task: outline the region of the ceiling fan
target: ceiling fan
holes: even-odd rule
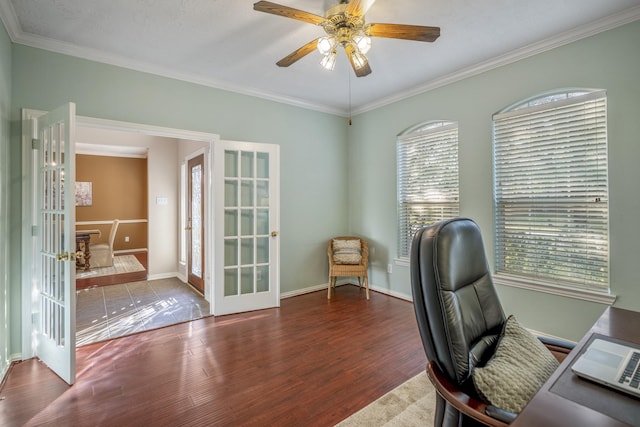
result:
[[[312,13],[266,1],[259,1],[254,4],[254,10],[286,17],[322,26],[327,35],[319,37],[304,45],[277,62],[278,66],[287,67],[317,49],[323,56],[320,65],[329,70],[333,70],[336,60],[338,45],[343,47],[357,77],[363,77],[371,73],[371,68],[365,55],[371,46],[371,37],[379,37],[431,42],[435,41],[440,36],[440,27],[435,27],[399,24],[374,23],[366,24],[364,15],[376,0],[341,0],[340,4],[332,7],[327,10],[324,17]]]

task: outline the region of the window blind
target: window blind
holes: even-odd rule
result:
[[[496,273],[504,273],[559,285],[605,292],[609,292],[609,241],[606,98],[605,92],[600,91],[581,96],[494,115],[494,169],[496,253]]]
[[[400,136],[397,143],[398,191],[398,257],[403,258],[408,257],[413,236],[422,226],[459,215],[458,144],[458,123],[445,122],[437,126],[426,126],[421,130]]]

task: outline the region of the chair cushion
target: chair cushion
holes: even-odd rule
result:
[[[347,240],[341,239],[334,239],[332,244],[333,248],[333,257],[334,263],[339,264],[357,265],[361,263],[362,257],[360,240],[356,239],[351,239]]]
[[[476,367],[472,372],[473,383],[479,395],[492,405],[518,414],[559,365],[552,353],[532,334],[518,323],[515,317],[511,314],[507,319],[494,355],[484,367]]]

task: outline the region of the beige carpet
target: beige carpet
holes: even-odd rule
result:
[[[79,279],[109,275],[142,271],[144,270],[144,266],[140,263],[134,255],[122,255],[114,257],[114,265],[110,267],[91,268],[89,271],[77,270],[76,278]]]
[[[418,426],[432,425],[435,408],[435,401],[436,393],[425,372],[423,372],[394,389],[340,423],[336,427],[361,427],[383,426],[387,427]]]

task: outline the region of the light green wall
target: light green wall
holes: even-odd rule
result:
[[[615,306],[640,311],[640,275],[637,270],[640,237],[637,216],[640,212],[640,170],[638,164],[640,150],[640,22],[636,22],[416,96],[363,114],[355,118],[349,133],[349,158],[352,165],[366,165],[349,171],[350,193],[349,223],[351,232],[368,236],[376,247],[372,260],[374,267],[370,281],[374,284],[402,294],[411,295],[408,267],[395,265],[392,275],[386,274],[386,265],[396,258],[396,183],[395,146],[396,136],[409,126],[428,120],[441,119],[459,121],[460,200],[461,215],[473,218],[482,229],[486,249],[493,264],[492,115],[515,102],[540,93],[558,88],[579,87],[607,89],[608,97],[611,289],[618,297]],[[603,305],[500,286],[499,290],[506,312],[513,313],[527,326],[533,329],[574,340],[579,339],[605,309]]]
[[[19,45],[13,45],[13,94],[11,115],[14,127],[11,154],[12,176],[12,204],[20,207],[20,172],[19,120],[21,108],[48,110],[69,101],[75,101],[78,115],[220,134],[222,139],[280,144],[281,214],[281,293],[327,283],[326,241],[332,236],[345,233],[347,229],[346,146],[347,124],[344,118],[274,102],[93,62]],[[13,209],[11,221],[13,247],[19,247],[22,216],[18,209]],[[20,260],[18,255],[12,259],[12,293],[20,295]],[[21,325],[18,311],[11,317],[11,329],[19,342],[12,342],[12,351],[20,352],[19,335]]]
[[[9,204],[9,155],[10,123],[9,119],[11,95],[11,53],[12,47],[11,42],[3,26],[0,24],[0,382],[8,368],[10,355],[9,351],[10,345],[9,339],[10,335],[9,325],[10,305],[8,260],[9,248],[8,228],[9,224],[8,214]]]

